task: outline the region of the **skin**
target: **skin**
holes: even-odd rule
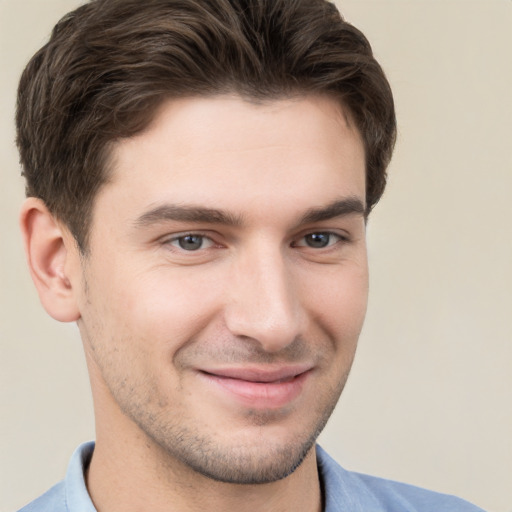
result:
[[[150,127],[141,135],[117,142],[112,151],[112,178],[99,192],[94,205],[89,252],[83,257],[64,225],[53,218],[38,199],[26,200],[21,220],[31,272],[46,310],[60,321],[78,321],[88,365],[95,406],[97,444],[87,476],[88,489],[99,512],[147,510],[200,510],[322,510],[314,443],[339,398],[351,366],[366,309],[368,280],[365,234],[365,164],[362,140],[340,105],[333,98],[310,96],[254,104],[236,96],[175,99],[164,104]]]

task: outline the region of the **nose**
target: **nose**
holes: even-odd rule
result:
[[[228,288],[229,298],[225,310],[225,322],[232,335],[251,339],[257,342],[265,352],[275,353],[285,348],[301,335],[305,324],[305,315],[290,264],[279,249],[262,249],[240,258],[235,264]]]

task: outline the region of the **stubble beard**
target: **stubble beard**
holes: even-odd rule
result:
[[[303,410],[300,417],[297,412],[291,412],[297,423],[303,423],[303,427],[295,436],[287,434],[286,439],[275,440],[269,430],[286,416],[286,412],[251,410],[245,412],[245,423],[255,435],[251,438],[237,437],[235,429],[232,436],[223,432],[219,435],[205,424],[199,425],[196,418],[187,416],[187,410],[173,410],[173,405],[159,395],[157,382],[149,375],[126,375],[121,369],[134,366],[124,361],[122,365],[112,355],[96,349],[94,341],[84,330],[92,348],[93,357],[107,389],[124,416],[136,425],[146,439],[146,445],[155,449],[159,466],[167,466],[170,475],[176,473],[176,469],[189,470],[214,481],[235,484],[264,484],[284,479],[298,468],[314,446],[316,440],[332,414],[347,380],[353,357],[335,382],[322,384],[310,409]],[[288,360],[299,360],[308,344],[300,343],[290,349],[290,354],[296,354]],[[264,357],[271,361],[273,357],[260,355],[260,362],[265,362]],[[328,359],[324,353],[324,362]]]
[[[272,439],[265,439],[265,428],[276,420],[275,413],[258,411],[249,411],[247,420],[261,429],[261,439],[256,438],[237,444],[219,441],[213,434],[182,424],[178,420],[172,424],[157,416],[147,413],[147,407],[138,407],[133,403],[121,405],[122,412],[136,423],[151,444],[157,447],[161,460],[171,468],[175,466],[176,461],[195,472],[214,481],[234,484],[262,484],[274,482],[285,478],[294,472],[302,463],[312,448],[335,408],[348,376],[348,371],[339,381],[334,389],[327,390],[317,403],[323,403],[313,411],[308,411],[308,416],[315,418],[314,422],[306,427],[301,435],[282,443],[272,443]]]

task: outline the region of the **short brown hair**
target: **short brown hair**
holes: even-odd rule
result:
[[[396,124],[392,94],[382,69],[373,57],[370,45],[362,33],[344,20],[333,4],[326,0],[92,0],[64,17],[55,27],[48,43],[37,52],[27,66],[20,80],[17,108],[17,139],[28,195],[41,198],[52,213],[69,227],[82,251],[86,251],[88,230],[95,194],[108,178],[107,162],[110,142],[142,132],[151,121],[157,108],[167,98],[228,93],[237,93],[253,99],[271,99],[306,93],[327,93],[339,98],[348,110],[363,139],[366,152],[367,207],[369,212],[382,195],[386,181],[386,168],[390,160],[396,136]]]

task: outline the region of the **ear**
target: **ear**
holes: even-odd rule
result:
[[[72,322],[80,318],[76,297],[77,290],[73,289],[72,282],[77,281],[78,275],[68,275],[81,270],[78,249],[72,236],[51,214],[42,200],[34,198],[27,198],[23,204],[20,216],[20,225],[23,237],[25,251],[31,275],[37,289],[41,303],[50,316],[61,322]]]

